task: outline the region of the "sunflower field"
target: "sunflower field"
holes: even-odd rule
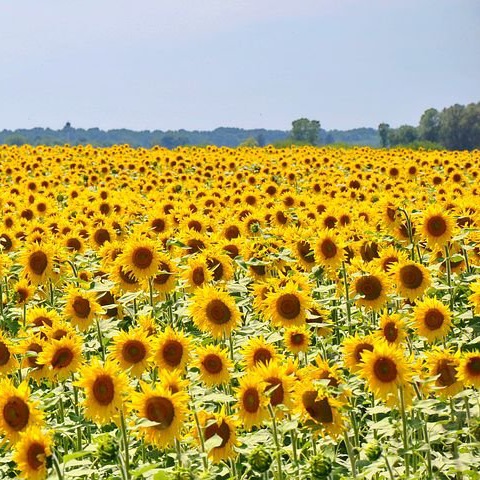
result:
[[[0,147],[0,478],[128,480],[265,479],[480,479],[480,151],[464,152],[291,147],[287,149],[198,147],[135,149],[129,147]]]

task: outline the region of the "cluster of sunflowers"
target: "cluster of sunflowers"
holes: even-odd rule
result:
[[[0,476],[38,480],[48,478],[203,479],[312,479],[475,478],[480,465],[480,210],[477,204],[480,152],[303,148],[198,148],[160,149],[0,146],[2,188],[0,199]]]

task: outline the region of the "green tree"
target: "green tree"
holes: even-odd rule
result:
[[[440,141],[447,149],[461,149],[465,148],[464,145],[462,127],[462,118],[466,107],[463,105],[456,104],[448,108],[443,109],[440,116]]]
[[[403,125],[396,129],[391,129],[389,132],[389,143],[391,146],[398,145],[406,145],[410,144],[414,142],[418,139],[418,135],[417,128],[409,125]]]
[[[388,146],[388,142],[389,136],[390,125],[386,123],[380,123],[378,127],[378,131],[381,141],[381,145],[384,149]]]
[[[318,143],[320,130],[320,122],[316,120],[310,120],[306,118],[301,118],[292,122],[292,129],[291,134],[292,138],[296,141],[303,142],[314,145]]]
[[[425,140],[431,142],[438,142],[440,135],[440,115],[438,111],[434,108],[430,108],[425,111],[422,115],[420,119],[419,128],[419,136],[421,140]]]

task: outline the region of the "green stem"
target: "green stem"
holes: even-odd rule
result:
[[[344,435],[345,443],[345,444],[350,462],[351,466],[353,479],[354,478],[356,478],[357,474],[356,465],[356,461],[351,444],[347,431],[346,430]]]
[[[274,440],[276,448],[276,457],[278,473],[278,479],[283,480],[283,476],[282,463],[280,445],[278,437],[277,424],[276,425],[275,413],[270,403],[269,402],[268,408],[272,423],[272,427]]]
[[[125,421],[125,420],[123,408],[122,408],[120,416],[121,422],[121,426],[124,450],[125,464],[125,468],[127,480],[131,479],[130,478],[130,460],[129,455],[128,434]]]
[[[96,321],[97,333],[99,344],[100,342],[102,360],[105,361],[106,356],[105,353],[105,348],[103,342],[102,334],[101,332],[100,323],[98,319]]]
[[[405,468],[406,476],[408,479],[410,471],[408,451],[407,423],[403,388],[399,386],[400,405],[401,409],[402,427],[402,431],[404,454]]]
[[[454,306],[454,299],[451,276],[452,276],[451,268],[451,264],[450,253],[448,245],[445,246],[446,263],[447,283],[448,283],[450,299],[450,307],[451,313],[453,316]]]
[[[351,309],[350,302],[349,289],[348,285],[347,278],[345,263],[346,262],[342,261],[342,274],[344,285],[345,290],[346,306],[347,313],[348,331],[350,336],[352,334],[351,315]]]
[[[179,441],[175,437],[175,445],[177,458],[177,462],[179,467],[182,467],[182,459],[181,446]]]
[[[61,470],[60,467],[58,459],[55,453],[52,453],[52,463],[55,470],[57,474],[58,480],[63,480],[63,475]]]
[[[2,281],[0,283],[0,314],[3,318],[4,311],[3,302],[3,278]]]
[[[194,411],[194,417],[201,448],[204,471],[208,471],[208,461],[205,449],[205,446],[203,434],[198,417],[196,410],[194,408],[193,413]]]

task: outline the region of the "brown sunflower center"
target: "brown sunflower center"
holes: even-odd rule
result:
[[[445,359],[439,361],[437,365],[436,372],[439,376],[437,380],[437,384],[444,387],[449,387],[457,381],[457,375],[456,377],[457,372],[455,366],[447,360]]]
[[[215,281],[218,281],[222,279],[224,271],[223,264],[217,259],[213,258],[209,258],[208,260],[207,258],[207,265],[209,269],[213,271],[213,277]]]
[[[115,392],[114,382],[110,376],[105,374],[106,375],[101,375],[96,378],[93,384],[93,388],[92,389],[94,398],[100,405],[105,406],[109,405],[113,401]]]
[[[166,225],[164,220],[160,218],[155,218],[157,219],[152,220],[151,225],[152,229],[157,233],[160,233],[164,231]]]
[[[297,346],[301,346],[305,344],[306,339],[304,334],[302,333],[295,333],[290,336],[290,340],[293,345]]]
[[[306,391],[302,396],[302,402],[306,411],[307,411],[314,421],[322,423],[333,423],[333,412],[327,398],[324,398],[320,400],[317,400],[318,392],[314,390],[312,391]]]
[[[280,296],[277,300],[276,305],[277,311],[284,319],[291,320],[297,317],[300,313],[301,309],[301,305],[299,300],[297,296],[289,293]]]
[[[240,231],[238,227],[233,225],[231,226],[229,226],[225,231],[225,237],[227,240],[231,240],[239,237],[240,235]]]
[[[443,325],[444,321],[444,317],[443,313],[439,310],[435,308],[431,308],[425,313],[424,322],[427,328],[432,331],[439,329]]]
[[[203,284],[205,280],[205,274],[204,270],[202,266],[197,266],[199,267],[194,268],[192,272],[192,281],[194,285],[199,286]]]
[[[276,377],[270,377],[266,379],[267,385],[266,390],[271,390],[270,397],[270,403],[272,406],[276,406],[284,402],[284,390],[282,381]]]
[[[393,264],[398,263],[398,258],[394,256],[390,256],[385,258],[382,260],[382,266],[384,271],[387,272],[388,272],[389,269]]]
[[[166,284],[170,277],[170,272],[171,272],[170,268],[168,264],[164,262],[161,262],[159,268],[162,273],[158,274],[154,279],[154,283],[159,285],[163,285]]]
[[[379,357],[374,363],[373,369],[376,378],[382,382],[387,383],[394,381],[397,377],[397,368],[395,363],[392,359],[385,357]]]
[[[222,301],[218,299],[214,299],[209,302],[206,308],[206,315],[209,321],[217,325],[221,325],[225,324],[229,322],[232,316],[231,312],[227,305]]]
[[[132,257],[132,262],[135,267],[143,270],[148,268],[151,266],[153,259],[153,252],[147,247],[139,247],[134,250]]]
[[[27,451],[27,462],[30,469],[37,470],[45,463],[45,450],[42,444],[36,442],[32,442]]]
[[[266,364],[272,359],[272,355],[270,351],[268,349],[264,348],[260,348],[256,349],[253,356],[253,360],[255,365],[259,363]]]
[[[41,251],[33,252],[29,257],[29,261],[28,259],[29,266],[33,273],[39,276],[43,274],[47,267],[48,263],[48,258],[45,253]]]
[[[447,230],[447,224],[444,218],[440,215],[435,215],[428,219],[426,224],[426,228],[430,236],[438,237],[442,236]]]
[[[99,228],[94,234],[94,240],[97,245],[102,246],[105,242],[110,241],[111,241],[111,237],[110,234],[107,229]]]
[[[61,329],[57,329],[52,335],[52,338],[56,340],[59,340],[66,336],[68,332],[66,330],[59,328]]]
[[[51,363],[52,367],[58,369],[67,367],[71,363],[74,358],[74,354],[70,348],[66,347],[62,347],[57,350],[53,356]]]
[[[329,239],[325,239],[322,243],[320,248],[321,248],[322,255],[323,255],[325,259],[329,259],[334,258],[337,253],[337,247],[333,241]]]
[[[79,296],[76,296],[72,304],[72,307],[75,312],[76,316],[82,319],[87,319],[91,311],[90,303],[89,300]]]
[[[313,263],[315,260],[314,256],[313,251],[309,242],[302,240],[297,243],[297,249],[298,253],[302,259],[304,261],[308,263]]]
[[[171,401],[167,398],[159,396],[148,398],[146,405],[146,416],[150,421],[159,423],[154,428],[160,430],[164,430],[168,428],[172,423],[174,419],[175,415],[175,410],[173,405]]]
[[[134,285],[138,283],[138,282],[135,277],[131,272],[127,272],[122,268],[124,267],[120,267],[119,270],[119,274],[122,281],[129,285]]]
[[[179,341],[175,340],[168,340],[165,344],[162,350],[162,355],[164,360],[169,366],[174,367],[178,366],[181,363],[183,355],[183,346]]]
[[[67,241],[66,245],[69,250],[78,251],[81,249],[81,242],[76,238],[69,238]]]
[[[122,351],[122,356],[125,361],[129,363],[138,363],[145,359],[146,354],[146,350],[145,346],[142,341],[136,340],[127,340],[123,346]]]
[[[369,301],[373,301],[379,298],[381,294],[383,289],[381,281],[376,277],[372,275],[364,276],[357,280],[356,285],[356,289],[357,293],[361,295],[364,299]]]
[[[231,435],[230,427],[228,425],[223,419],[219,426],[216,422],[209,425],[205,428],[205,439],[206,441],[213,437],[217,435],[222,439],[222,443],[216,448],[221,448],[225,447],[229,440]]]
[[[37,361],[38,353],[42,352],[43,350],[42,346],[36,343],[32,343],[28,346],[27,350],[30,352],[35,352],[37,355],[29,355],[27,358],[28,363],[30,367],[39,369],[43,368],[43,366],[37,363]]]
[[[387,322],[383,329],[383,333],[386,340],[391,343],[395,342],[397,340],[399,332],[395,322]]]
[[[7,346],[4,342],[0,342],[0,366],[3,366],[7,364],[9,360],[11,355],[9,350]]]
[[[17,288],[18,301],[19,303],[23,303],[27,299],[29,295],[29,291],[25,288],[19,287],[21,288]]]
[[[406,265],[400,269],[400,279],[402,284],[407,288],[412,290],[417,288],[421,286],[423,279],[423,274],[421,270],[415,265]]]
[[[4,420],[8,425],[11,429],[17,432],[23,430],[28,423],[30,414],[28,405],[24,400],[16,396],[9,399],[6,403],[3,409],[3,416]]]
[[[221,372],[223,367],[223,364],[221,359],[218,355],[214,354],[207,354],[204,359],[203,358],[202,364],[206,371],[210,374],[217,374]]]
[[[249,413],[253,413],[257,412],[260,406],[260,398],[257,389],[253,388],[248,388],[243,395],[242,402],[245,410]]]
[[[469,359],[466,364],[466,370],[467,368],[469,374],[473,376],[480,376],[480,356],[474,356]]]

